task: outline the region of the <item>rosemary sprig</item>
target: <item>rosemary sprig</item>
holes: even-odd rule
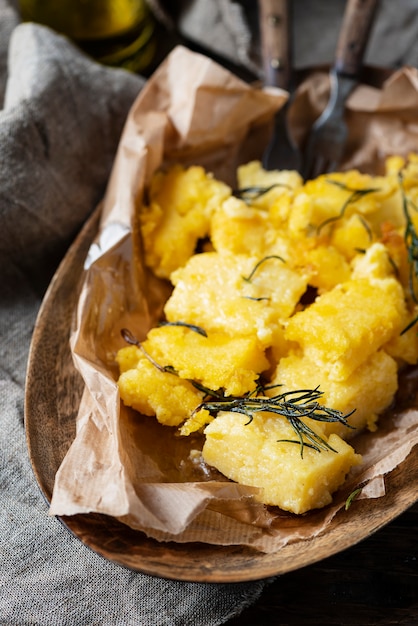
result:
[[[388,260],[393,270],[394,274],[398,279],[399,276],[399,269],[395,261],[389,253],[388,254]]]
[[[354,193],[359,194],[360,198],[363,195],[373,192],[379,191],[381,188],[360,188],[352,187],[343,182],[327,178],[326,182],[335,186],[343,190]]]
[[[207,333],[204,329],[199,326],[180,321],[173,322],[165,321],[161,321],[158,326],[175,326],[184,327],[189,329],[205,337],[208,337]]]
[[[399,184],[402,198],[403,213],[404,213],[406,224],[404,235],[404,239],[407,250],[407,254],[409,265],[409,285],[411,296],[414,302],[418,304],[418,297],[416,283],[418,276],[418,235],[410,213],[410,207],[416,211],[418,209],[407,196],[404,189],[402,171],[398,175]],[[399,333],[403,335],[418,322],[418,315]]]
[[[253,186],[242,188],[236,189],[232,192],[234,196],[248,202],[258,198],[267,193],[271,190],[277,187],[281,187],[291,189],[290,185],[283,183],[275,183],[266,187],[257,186]]]
[[[318,234],[327,225],[333,222],[337,221],[343,217],[349,205],[355,202],[364,196],[371,193],[379,191],[379,188],[362,188],[364,189],[353,188],[339,181],[328,179],[327,178],[327,182],[336,186],[346,191],[351,192],[349,196],[345,201],[338,215],[331,217],[327,219],[318,226],[317,230]]]
[[[277,259],[284,263],[286,263],[286,262],[283,258],[278,255],[269,255],[263,258],[258,262],[256,264],[250,273],[247,277],[243,276],[242,277],[244,281],[249,282],[250,282],[257,271],[262,264],[271,259]]]
[[[328,450],[337,453],[325,440],[304,422],[302,418],[308,418],[321,422],[338,422],[350,428],[354,428],[347,421],[354,411],[344,415],[341,411],[321,405],[318,401],[323,394],[318,388],[289,391],[269,397],[264,395],[267,390],[281,386],[277,385],[264,386],[259,382],[255,391],[250,392],[240,397],[230,396],[225,396],[222,389],[215,391],[206,387],[197,381],[190,379],[186,379],[198,390],[205,394],[206,399],[197,406],[192,413],[192,416],[200,410],[205,409],[215,417],[219,411],[226,411],[240,413],[248,417],[247,425],[251,423],[256,413],[265,412],[281,415],[286,418],[296,434],[297,440],[284,439],[277,441],[299,445],[302,459],[305,446],[318,452]],[[139,348],[147,359],[161,372],[179,376],[173,366],[162,366],[144,349],[142,345],[128,329],[122,329],[121,334],[126,342]]]
[[[255,297],[243,295],[242,298],[249,300],[260,302],[261,301],[269,301],[272,299],[269,297],[263,296],[259,297]]]
[[[409,331],[418,321],[418,316],[416,316],[400,333],[400,335],[402,335]]]
[[[297,440],[278,440],[284,442],[300,444],[301,457],[303,457],[304,447],[309,447],[318,452],[325,450],[336,452],[325,440],[304,422],[302,418],[308,418],[321,422],[338,422],[350,428],[354,428],[347,421],[352,412],[345,414],[338,410],[321,405],[318,400],[323,394],[318,388],[312,389],[289,391],[270,397],[249,394],[242,397],[227,397],[220,399],[204,401],[195,409],[194,413],[202,409],[208,410],[210,414],[216,416],[218,412],[223,411],[235,412],[245,415],[248,419],[246,425],[250,424],[257,413],[264,412],[280,415],[286,418],[297,436]]]
[[[171,365],[165,366],[161,366],[145,349],[141,343],[133,334],[130,330],[125,328],[121,330],[121,334],[124,340],[131,345],[134,345],[139,348],[144,355],[160,372],[165,373],[169,373],[177,375],[175,370]]]
[[[361,215],[357,215],[359,219],[366,231],[370,242],[373,238],[373,235],[370,227],[366,220]]]
[[[410,214],[410,205],[414,210],[418,210],[407,196],[404,189],[402,173],[400,172],[398,177],[402,198],[402,202],[403,210],[406,222],[404,237],[405,244],[407,248],[408,260],[410,264],[409,284],[410,286],[411,296],[416,304],[418,301],[418,296],[415,285],[415,282],[418,276],[418,235]]]

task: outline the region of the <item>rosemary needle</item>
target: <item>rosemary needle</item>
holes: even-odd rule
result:
[[[398,176],[402,198],[403,210],[406,222],[404,237],[405,244],[407,249],[408,261],[410,265],[409,274],[409,285],[412,299],[416,304],[418,301],[418,296],[416,286],[416,282],[418,275],[418,234],[411,216],[409,206],[411,205],[415,210],[416,208],[407,196],[404,190],[402,172],[400,172]],[[399,333],[402,335],[415,325],[418,321],[418,315]]]
[[[274,259],[280,260],[281,262],[286,263],[286,262],[281,256],[277,255],[268,255],[263,258],[259,261],[256,264],[248,276],[242,276],[243,280],[250,283],[254,275],[262,264],[269,260]]]
[[[362,491],[362,489],[361,487],[356,489],[352,492],[350,494],[347,498],[345,505],[345,510],[347,511],[350,507],[352,503]]]
[[[402,172],[399,175],[399,181],[402,197],[403,210],[406,222],[406,225],[404,237],[408,255],[408,260],[410,264],[410,274],[409,279],[411,295],[415,303],[418,302],[418,295],[416,292],[415,281],[418,275],[418,234],[410,214],[409,206],[411,205],[415,208],[411,201],[407,196],[404,190],[403,183]]]
[[[253,186],[249,187],[241,188],[234,190],[233,195],[247,202],[255,199],[267,193],[271,190],[277,187],[281,187],[291,189],[291,186],[285,183],[275,183],[267,187],[257,186]]]
[[[180,321],[173,322],[165,321],[161,321],[158,326],[175,326],[184,327],[189,329],[205,337],[208,337],[207,333],[204,329],[199,326]]]

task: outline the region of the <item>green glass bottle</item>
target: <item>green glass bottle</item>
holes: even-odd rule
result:
[[[137,73],[144,73],[151,66],[156,51],[155,20],[145,0],[59,0],[20,0],[21,19],[47,25],[56,31],[67,36],[86,53],[98,61],[107,65],[121,67]]]

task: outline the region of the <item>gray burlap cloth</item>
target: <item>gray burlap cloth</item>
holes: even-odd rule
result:
[[[5,39],[10,34],[8,76],[2,73],[0,85],[5,87],[4,107],[0,114],[0,481],[0,624],[18,626],[29,624],[50,626],[129,625],[175,625],[208,626],[223,623],[259,596],[264,583],[212,585],[173,582],[136,573],[109,562],[88,549],[65,529],[57,519],[48,516],[48,506],[38,488],[29,462],[25,439],[23,406],[26,362],[32,333],[42,294],[59,259],[87,216],[102,196],[126,113],[143,83],[142,79],[122,71],[106,69],[86,60],[67,41],[41,26],[17,23],[16,14],[0,1],[1,51],[6,54]],[[1,69],[6,69],[3,55]]]
[[[27,356],[36,317],[44,291],[58,262],[86,218],[102,197],[124,121],[130,106],[143,84],[143,79],[123,71],[106,69],[86,59],[62,37],[41,26],[21,24],[10,0],[0,0],[0,471],[0,624],[15,626],[35,625],[104,626],[154,625],[207,626],[224,623],[258,598],[266,581],[228,585],[211,585],[167,581],[127,570],[93,553],[67,531],[58,520],[48,515],[48,506],[38,488],[29,461],[24,432],[24,390]],[[388,18],[378,25],[378,38],[372,48],[383,64],[414,63],[418,50],[416,1],[403,0],[399,3],[385,2]],[[295,2],[302,46],[298,51],[300,60],[313,49],[307,33],[317,33],[319,28],[308,29],[308,21],[316,18],[326,24],[324,6],[333,7],[329,17],[334,18],[341,12],[342,2]],[[189,2],[180,27],[192,39],[200,39],[199,28],[203,22],[192,8],[199,5],[207,12],[211,6],[214,28],[221,12],[227,19],[234,4],[219,0],[215,3]],[[328,59],[335,42],[335,30],[327,40],[323,26],[318,44],[318,63]]]

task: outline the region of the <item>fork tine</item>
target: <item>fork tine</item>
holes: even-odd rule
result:
[[[324,151],[319,144],[319,141],[315,141],[316,137],[312,137],[312,139],[309,143],[305,155],[305,161],[303,171],[303,176],[305,180],[316,178],[328,168],[329,161],[325,155]]]
[[[317,178],[320,174],[324,173],[327,168],[326,167],[326,160],[324,156],[320,155],[318,155],[314,160],[308,178],[312,179]]]
[[[333,153],[333,149],[332,142],[322,136],[322,127],[318,126],[312,133],[306,150],[303,171],[303,175],[305,180],[316,178],[321,174],[330,172],[336,169],[338,165],[338,161]]]
[[[326,157],[325,155],[318,152],[317,156],[313,159],[308,167],[306,167],[305,174],[305,180],[312,179],[316,178],[322,174],[330,173],[337,170],[339,164],[338,161]]]
[[[287,120],[288,102],[276,113],[273,133],[270,141],[264,152],[262,160],[263,166],[266,170],[279,170],[283,169],[300,171],[301,165],[301,158],[299,150],[290,134]]]
[[[321,173],[328,172],[338,167],[342,159],[347,138],[348,131],[345,120],[345,102],[358,82],[363,55],[377,6],[379,0],[348,0],[339,37],[334,64],[330,73],[331,87],[329,101],[323,113],[313,125],[308,141],[305,154],[304,175],[305,179],[315,177]]]

